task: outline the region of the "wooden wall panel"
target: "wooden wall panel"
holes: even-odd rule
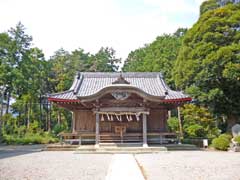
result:
[[[147,126],[148,132],[157,132],[162,131],[160,132],[166,131],[166,126],[167,114],[167,110],[161,109],[153,109],[155,110],[150,110],[150,113],[148,117],[147,118]]]
[[[117,126],[122,125],[127,127],[126,132],[128,133],[133,132],[131,133],[138,132],[142,132],[142,121],[136,122],[138,121],[125,122],[121,122],[115,121],[111,122],[107,121],[101,121],[100,124],[100,132],[109,132],[114,133],[114,129],[116,125]]]
[[[78,110],[80,111],[75,111],[76,129],[76,131],[82,131],[91,132],[95,132],[95,115],[92,111],[86,110]]]
[[[147,126],[148,132],[163,132],[167,130],[166,126],[168,125],[166,124],[167,118],[167,110],[161,109],[152,109],[147,117]],[[76,120],[75,125],[76,131],[96,132],[95,131],[95,115],[92,111],[88,110],[77,110],[79,111],[75,111],[75,118]],[[100,116],[100,132],[113,132],[114,130],[114,126],[121,124],[126,124],[127,128],[127,132],[142,132],[142,116],[140,117],[140,121],[137,122],[134,118],[133,121],[129,122],[124,118],[123,117],[123,122],[119,122],[115,118],[113,122],[108,121],[105,117],[105,121],[101,121],[101,114]]]

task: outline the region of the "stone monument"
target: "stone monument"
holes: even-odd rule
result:
[[[237,124],[233,126],[232,129],[232,133],[233,137],[240,136],[240,124]]]
[[[240,144],[238,144],[238,143],[234,141],[234,139],[236,136],[240,136],[240,125],[238,124],[237,124],[233,126],[232,129],[232,133],[233,137],[231,141],[232,141],[231,146],[230,144],[230,149],[235,152],[240,152]]]

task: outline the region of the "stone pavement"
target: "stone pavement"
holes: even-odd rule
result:
[[[30,146],[18,147],[8,146],[6,147],[0,146],[0,180],[73,180],[112,180],[110,179],[119,180],[117,179],[126,180],[143,180],[145,176],[147,180],[200,180],[240,180],[239,169],[240,171],[240,153],[235,153],[214,151],[210,152],[206,151],[178,151],[162,152],[150,154],[113,154],[77,154],[73,151],[40,151],[39,146]]]
[[[107,177],[106,175],[106,180],[144,180],[144,178],[138,165],[133,155],[131,154],[116,154],[114,155],[113,155],[108,172]]]

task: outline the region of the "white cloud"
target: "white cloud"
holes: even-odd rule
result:
[[[177,14],[185,13],[187,12],[192,13],[194,17],[198,15],[199,5],[203,0],[171,0],[166,1],[158,0],[144,0],[143,7],[148,6],[148,11],[133,13],[129,15],[124,12],[124,8],[118,5],[116,0],[106,0],[102,1],[96,0],[34,0],[0,0],[1,11],[0,12],[0,32],[5,31],[11,27],[14,27],[19,20],[27,27],[27,32],[33,36],[35,45],[43,50],[48,57],[55,51],[61,47],[71,51],[77,48],[82,48],[93,53],[100,49],[101,46],[109,46],[114,48],[117,52],[118,56],[125,58],[130,51],[154,40],[159,35],[166,33],[173,33],[178,27],[193,25],[188,23],[184,20],[178,22],[170,20],[170,13],[172,18]],[[196,3],[189,3],[190,1]]]

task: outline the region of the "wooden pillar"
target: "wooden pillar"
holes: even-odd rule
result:
[[[168,119],[172,118],[171,117],[171,110],[168,110]]]
[[[72,115],[72,132],[75,133],[76,131],[76,125],[75,112],[73,110]]]
[[[147,115],[145,114],[143,114],[143,147],[148,147],[147,140]]]
[[[95,143],[95,147],[98,148],[99,146],[99,113],[96,113],[96,130]]]
[[[180,140],[179,143],[181,143],[181,138],[182,140],[183,136],[182,124],[181,119],[180,108],[178,105],[177,109],[178,113],[179,127],[179,136]]]

